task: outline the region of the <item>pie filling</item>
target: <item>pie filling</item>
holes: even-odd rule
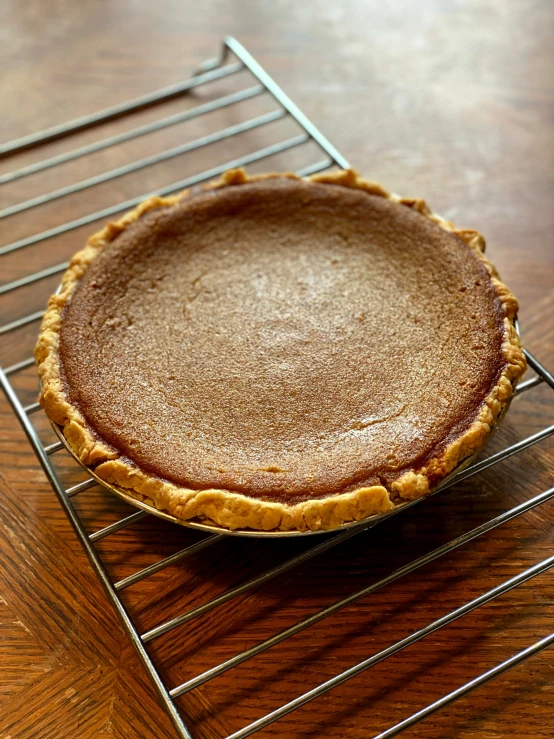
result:
[[[504,310],[484,265],[465,242],[413,209],[358,189],[277,178],[196,194],[172,206],[152,210],[123,230],[87,267],[63,313],[59,337],[60,369],[66,397],[80,410],[94,434],[143,471],[192,490],[222,489],[265,500],[294,503],[378,484],[387,486],[409,470],[417,470],[470,427],[507,363],[502,351]]]

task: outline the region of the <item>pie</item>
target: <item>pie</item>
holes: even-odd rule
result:
[[[422,200],[400,199],[350,170],[303,178],[287,173],[248,177],[242,170],[232,170],[206,188],[171,198],[152,197],[92,237],[72,259],[59,292],[50,299],[36,350],[43,406],[80,460],[100,477],[182,520],[210,521],[228,529],[277,530],[322,530],[391,510],[401,502],[426,495],[469,456],[481,449],[511,398],[527,365],[513,324],[518,303],[483,254],[484,240],[478,232],[458,229],[432,213]]]

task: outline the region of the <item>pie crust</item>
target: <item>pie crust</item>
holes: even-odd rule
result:
[[[89,239],[85,247],[74,256],[64,277],[59,292],[51,297],[43,321],[35,355],[42,387],[40,401],[50,419],[62,428],[64,437],[81,462],[92,469],[99,478],[153,502],[156,507],[184,521],[192,519],[211,522],[228,529],[277,530],[326,530],[373,515],[390,511],[399,503],[424,496],[467,458],[483,448],[492,430],[511,400],[517,381],[526,370],[526,362],[514,325],[517,308],[517,300],[501,281],[494,267],[483,255],[485,244],[483,237],[476,231],[458,228],[431,212],[423,200],[402,198],[387,192],[379,185],[364,179],[352,170],[313,175],[303,181],[359,190],[416,211],[442,229],[459,237],[483,265],[502,307],[503,323],[501,350],[505,365],[472,420],[420,466],[408,470],[389,483],[368,485],[288,504],[284,499],[271,499],[220,488],[192,489],[146,471],[100,437],[87,421],[80,409],[69,399],[59,349],[64,313],[79,282],[94,259],[126,229],[151,211],[174,205],[191,197],[190,190],[171,198],[151,197],[119,220],[109,224]],[[204,190],[217,190],[272,179],[301,179],[292,174],[248,176],[241,170],[231,170]]]

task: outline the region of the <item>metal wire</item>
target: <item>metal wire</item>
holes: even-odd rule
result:
[[[16,330],[24,326],[41,319],[43,315],[43,311],[38,311],[21,318],[13,321],[0,327],[0,336],[5,334]]]
[[[104,528],[89,535],[88,539],[92,542],[98,541],[148,516],[146,512],[142,511],[138,511]]]
[[[8,376],[16,373],[31,366],[35,363],[34,356],[26,359],[5,368],[4,372],[6,376]]]
[[[536,386],[540,384],[544,381],[543,377],[539,375],[524,382],[519,384],[516,389],[516,395],[520,394],[526,390]]]
[[[523,650],[486,672],[426,707],[403,721],[374,737],[374,739],[390,739],[410,727],[472,691],[504,673],[529,658],[539,653],[550,646],[554,645],[554,634],[551,634],[533,645]]]
[[[524,348],[524,352],[527,359],[528,363],[534,371],[538,373],[547,384],[554,390],[554,376],[549,372],[546,369],[537,359],[526,350]]]
[[[96,480],[91,478],[73,486],[65,490],[68,497],[72,497],[96,485]]]
[[[39,402],[36,402],[24,407],[24,412],[28,415],[30,415],[40,410],[41,406]]]
[[[231,167],[248,165],[312,141],[324,152],[324,158],[298,171],[304,176],[335,166],[345,169],[349,164],[237,40],[226,37],[219,57],[206,63],[197,75],[186,81],[111,108],[0,146],[0,156],[19,151],[90,128],[95,125],[179,96],[196,87],[244,71],[256,78],[255,85],[176,114],[43,160],[1,176],[0,185],[76,159],[263,94],[270,94],[279,106],[277,110],[77,183],[0,211],[0,217],[7,217],[110,180],[290,116],[301,129],[301,133],[285,141],[266,147],[166,186],[155,193],[148,193],[1,247],[0,256],[60,235],[132,207],[153,194],[166,195],[213,178]],[[38,402],[22,406],[8,378],[32,366],[35,361],[30,357],[0,371],[0,383],[111,602],[149,675],[181,739],[193,739],[175,704],[174,699],[337,612],[343,608],[409,574],[491,530],[554,498],[554,487],[546,491],[396,570],[387,576],[336,602],[234,657],[175,687],[169,692],[145,648],[145,643],[296,567],[369,528],[367,524],[349,528],[275,567],[140,635],[119,596],[119,592],[215,544],[225,537],[218,534],[208,536],[116,582],[112,582],[93,544],[143,519],[148,514],[138,511],[88,535],[70,499],[98,484],[92,477],[65,489],[48,458],[65,447],[60,441],[44,447],[31,423],[30,416],[39,410]],[[553,566],[554,557],[550,557],[396,643],[325,682],[231,735],[228,739],[243,739],[354,676]],[[375,739],[388,739],[554,643],[554,636],[549,636],[515,655],[378,735]],[[545,439],[554,432],[552,425],[469,467],[441,486],[440,491],[470,477]],[[1,296],[63,272],[69,263],[62,262],[0,286]],[[526,352],[528,363],[538,375],[520,384],[517,395],[543,383],[554,389],[554,378],[534,356]],[[39,320],[43,314],[40,310],[0,326],[0,335],[15,331]],[[402,509],[418,503],[414,501],[405,505]],[[229,63],[231,55],[238,60]]]
[[[54,453],[63,449],[63,443],[58,441],[44,447],[44,452],[48,455],[54,454]],[[24,410],[23,408],[23,412],[25,412]]]
[[[192,556],[224,539],[225,535],[210,535],[195,544],[185,548],[167,557],[162,560],[147,567],[115,583],[114,588],[118,591],[123,589],[140,581],[145,578],[186,557]]]

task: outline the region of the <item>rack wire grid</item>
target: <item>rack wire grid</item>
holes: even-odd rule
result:
[[[112,581],[96,547],[97,542],[149,515],[140,510],[89,534],[71,500],[97,483],[92,478],[66,488],[51,462],[51,457],[64,448],[60,441],[44,446],[30,418],[41,408],[37,402],[24,407],[9,379],[34,363],[31,357],[0,370],[0,383],[80,541],[110,601],[120,619],[181,739],[192,739],[191,730],[175,704],[176,698],[367,596],[499,526],[554,498],[554,487],[547,490],[408,564],[214,667],[178,685],[167,687],[146,647],[151,640],[267,582],[368,529],[368,523],[320,538],[320,543],[196,607],[144,633],[140,634],[120,596],[122,589],[212,545],[224,535],[211,535],[119,581]],[[43,160],[1,176],[1,185],[177,124],[264,94],[278,105],[269,112],[200,138],[1,210],[2,218],[57,200],[93,186],[233,137],[283,118],[292,119],[300,132],[285,140],[241,156],[156,190],[157,194],[166,195],[213,178],[229,168],[252,164],[311,142],[324,157],[298,170],[303,176],[332,167],[346,168],[349,164],[238,41],[231,37],[224,39],[221,56],[204,64],[190,79],[130,101],[14,141],[0,147],[0,156],[15,154],[181,96],[205,84],[245,72],[255,78],[255,85],[159,120]],[[326,692],[541,573],[554,566],[553,555],[357,664],[228,736],[227,739],[244,739]],[[553,644],[554,633],[542,639],[379,734],[375,739],[389,739]],[[6,255],[101,220],[134,206],[153,193],[146,193],[1,247],[0,255]],[[441,489],[474,475],[543,440],[554,432],[551,425],[467,468]],[[68,263],[59,263],[1,286],[0,294],[4,296],[64,271]],[[554,390],[554,377],[527,351],[527,361],[537,375],[521,384],[516,393],[521,394],[542,383]],[[42,311],[34,312],[0,326],[1,336],[40,320]]]

